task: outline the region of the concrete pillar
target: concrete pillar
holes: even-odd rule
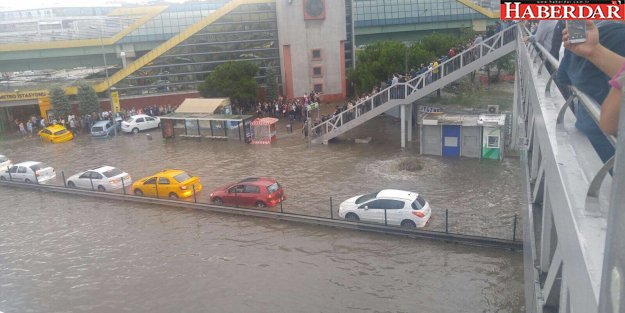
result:
[[[406,143],[406,106],[407,105],[404,104],[400,105],[400,109],[401,127],[401,147],[405,149]]]
[[[412,104],[408,104],[407,121],[407,139],[410,143],[413,139],[413,115],[414,105]]]
[[[510,149],[514,151],[518,151],[518,141],[519,143],[518,134],[519,112],[519,107],[518,105],[520,96],[519,91],[519,84],[518,69],[515,73],[514,93],[513,100],[513,105],[511,122],[512,124]]]

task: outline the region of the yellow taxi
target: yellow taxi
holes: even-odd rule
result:
[[[193,196],[194,189],[196,193],[202,190],[202,185],[198,177],[192,176],[181,170],[168,169],[163,171],[159,172],[154,175],[140,179],[132,184],[132,190],[135,195],[140,196],[152,196],[160,198],[164,198],[167,197],[171,199],[186,198]]]
[[[73,134],[61,125],[52,125],[45,128],[38,132],[39,136],[44,140],[54,143],[60,143],[72,140],[73,138]]]

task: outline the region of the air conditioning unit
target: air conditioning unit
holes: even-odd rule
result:
[[[487,108],[487,112],[490,114],[498,114],[499,112],[499,105],[488,105]]]

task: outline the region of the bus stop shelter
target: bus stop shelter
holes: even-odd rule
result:
[[[254,117],[250,115],[232,115],[197,113],[179,113],[175,112],[161,117],[162,132],[163,138],[198,138],[221,139],[236,139],[251,142],[251,122]]]

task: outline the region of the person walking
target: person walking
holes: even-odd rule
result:
[[[20,121],[18,127],[19,127],[19,131],[21,135],[21,136],[25,137],[27,134],[25,127],[23,122]]]
[[[26,127],[27,129],[28,135],[30,138],[33,134],[33,124],[31,120],[28,120]]]

